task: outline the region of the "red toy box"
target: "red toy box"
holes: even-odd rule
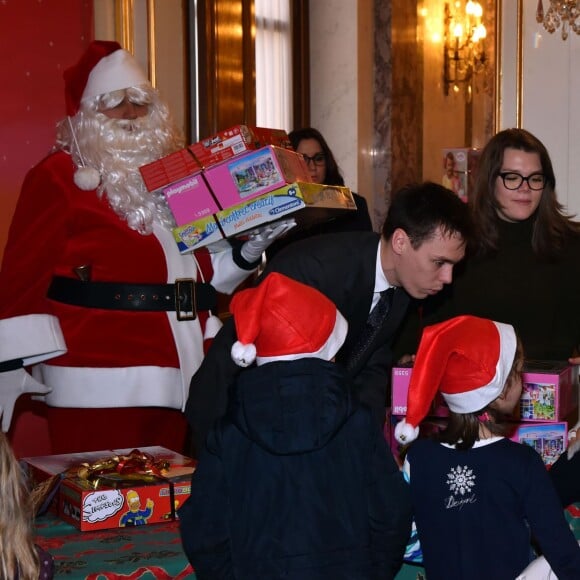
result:
[[[189,149],[201,166],[206,168],[231,158],[237,155],[269,145],[274,145],[288,149],[293,149],[287,134],[284,130],[278,129],[255,127],[244,125],[236,125],[191,145]]]
[[[201,165],[197,162],[189,149],[185,148],[139,168],[146,187],[151,192],[159,190],[172,183],[191,175],[197,174],[201,172]]]

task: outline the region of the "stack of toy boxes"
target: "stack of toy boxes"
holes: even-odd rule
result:
[[[328,211],[355,210],[356,205],[348,188],[312,184],[308,168],[302,156],[294,151],[285,131],[281,130],[238,125],[192,145],[180,151],[140,168],[146,187],[151,191],[161,191],[166,198],[176,221],[174,237],[180,251],[184,253],[209,245],[219,249],[219,240],[243,233],[248,233],[254,228],[309,206],[328,210],[318,213],[314,221],[328,219]],[[299,222],[302,226],[313,220],[312,216],[301,216]]]
[[[100,451],[25,458],[21,460],[31,488],[37,490],[41,483],[56,479],[56,485],[51,485],[51,493],[47,500],[52,500],[50,509],[58,514],[60,518],[83,531],[123,527],[127,525],[162,523],[176,518],[176,511],[191,494],[191,475],[195,468],[195,460],[159,446],[138,449],[106,450]],[[128,470],[131,459],[135,454],[152,458],[152,464],[143,472],[138,469]],[[109,471],[105,470],[94,479],[83,478],[82,470],[91,466],[106,465],[108,461],[113,466]],[[125,460],[125,471],[117,469]],[[153,468],[163,464],[162,468]]]
[[[568,419],[578,410],[578,392],[576,367],[564,362],[542,361],[529,361],[525,364],[522,376],[523,387],[519,410],[520,420],[514,427],[513,440],[530,445],[536,449],[548,467],[553,464],[566,447],[567,441]],[[394,425],[406,415],[407,393],[413,366],[409,365],[392,368],[392,405],[385,428],[385,434],[394,453],[398,453],[399,449],[394,437]],[[439,394],[434,401],[429,414],[420,427],[420,435],[425,436],[444,425],[449,411],[442,398]]]

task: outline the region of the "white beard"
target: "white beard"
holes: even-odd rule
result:
[[[77,167],[94,168],[100,176],[101,182],[97,189],[98,196],[105,195],[114,211],[133,229],[142,234],[152,234],[154,222],[170,229],[176,225],[162,193],[150,193],[146,188],[138,168],[184,147],[182,137],[175,127],[165,104],[154,97],[147,115],[134,120],[112,119],[96,110],[96,100],[83,108],[73,117],[69,117],[59,124],[57,132],[57,145],[69,151]]]
[[[105,193],[111,206],[118,215],[128,223],[129,227],[144,234],[151,234],[154,221],[170,229],[175,225],[164,197],[160,194],[148,192],[139,171],[139,167],[162,157],[173,150],[173,141],[169,144],[159,139],[153,126],[149,115],[132,121],[112,119],[98,113],[102,118],[98,135],[91,135],[91,146],[83,150],[84,164],[97,168],[101,176],[101,184],[98,189],[99,195]]]

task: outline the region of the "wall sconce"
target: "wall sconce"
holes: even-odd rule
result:
[[[554,33],[557,28],[562,25],[561,35],[563,40],[567,39],[570,28],[577,34],[580,34],[580,2],[577,0],[549,0],[550,5],[545,15],[542,0],[538,0],[536,15],[536,21],[543,24],[544,28],[550,33]]]
[[[443,75],[445,96],[449,95],[450,87],[454,93],[459,92],[459,85],[464,84],[467,95],[471,95],[471,81],[474,75],[484,71],[487,65],[487,59],[485,48],[486,28],[482,22],[483,10],[480,3],[470,0],[457,0],[452,3],[445,3],[444,22],[444,68]]]

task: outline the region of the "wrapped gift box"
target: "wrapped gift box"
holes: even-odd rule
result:
[[[267,145],[274,145],[292,150],[292,146],[287,134],[284,130],[271,128],[253,127],[245,125],[236,125],[191,145],[188,148],[202,167],[206,168],[246,152],[257,149]]]
[[[267,146],[234,158],[205,170],[204,176],[221,209],[226,209],[295,182],[311,182],[311,177],[306,163],[301,155],[293,151],[273,146]]]
[[[281,188],[219,212],[173,230],[174,237],[181,253],[185,253],[206,246],[212,251],[218,251],[223,248],[224,238],[248,235],[255,228],[278,220],[291,214],[296,220],[298,228],[306,228],[315,223],[329,220],[348,211],[356,211],[356,204],[349,189],[345,187],[299,182],[285,185]]]
[[[189,497],[191,476],[195,468],[195,460],[159,446],[137,449],[105,450],[101,451],[26,458],[22,460],[32,484],[51,478],[58,477],[60,482],[56,496],[56,511],[61,519],[72,524],[82,531],[113,528],[131,525],[142,525],[168,521],[176,518],[176,509]],[[130,465],[133,455],[150,457],[156,466],[163,464],[163,468],[142,470],[138,466],[133,469],[115,469],[124,463]],[[96,466],[108,463],[114,466],[110,469],[97,470]],[[94,476],[86,477],[92,471]],[[114,459],[120,459],[116,465]]]

